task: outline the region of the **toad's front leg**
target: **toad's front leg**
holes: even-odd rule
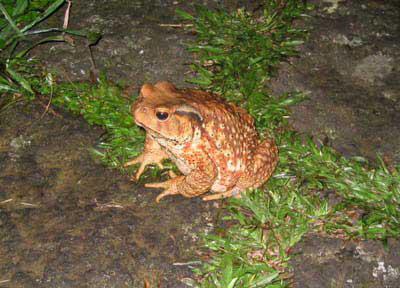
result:
[[[210,190],[211,187],[215,180],[216,175],[213,170],[196,170],[185,176],[179,176],[160,183],[151,183],[145,184],[145,187],[152,188],[163,188],[165,189],[162,193],[157,196],[156,200],[157,204],[164,196],[173,195],[180,194],[184,196],[189,198],[197,196],[205,193]]]
[[[125,167],[133,165],[140,163],[140,166],[135,175],[135,179],[138,180],[143,172],[146,166],[150,164],[155,164],[161,169],[163,169],[162,161],[169,158],[166,152],[162,148],[151,136],[147,135],[146,137],[145,144],[143,152],[139,156],[132,160],[124,164],[124,168]]]

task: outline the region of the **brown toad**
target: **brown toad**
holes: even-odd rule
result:
[[[185,89],[179,90],[172,84],[168,82],[159,82],[155,85],[146,84],[142,86],[139,98],[132,106],[132,111],[136,124],[146,129],[146,140],[143,153],[133,160],[128,162],[125,166],[141,163],[136,175],[136,180],[140,177],[146,166],[153,163],[162,168],[161,162],[168,158],[174,162],[183,175],[179,176],[170,173],[171,179],[161,183],[146,184],[145,187],[160,188],[166,189],[156,198],[157,202],[162,198],[168,195],[180,194],[186,197],[194,197],[212,190],[215,194],[203,197],[203,200],[213,200],[233,196],[240,197],[240,193],[248,188],[256,188],[263,184],[271,175],[278,161],[278,150],[274,143],[271,139],[260,141],[251,116],[243,109],[226,102],[217,95],[198,90]]]

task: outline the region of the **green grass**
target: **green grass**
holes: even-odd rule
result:
[[[94,84],[86,83],[64,83],[55,85],[53,88],[47,85],[41,87],[41,94],[50,95],[52,89],[54,96],[51,103],[56,106],[67,110],[77,115],[81,115],[89,124],[103,127],[106,132],[96,147],[92,151],[96,156],[100,158],[105,165],[117,168],[122,168],[123,163],[136,156],[141,151],[144,141],[145,133],[134,122],[130,112],[130,107],[136,96],[137,95],[127,95],[121,86],[109,83],[103,76],[98,83]]]
[[[192,22],[197,36],[197,41],[189,46],[189,51],[197,54],[198,62],[192,65],[194,70],[198,73],[198,77],[189,80],[190,82],[200,85],[204,88],[221,93],[231,101],[242,104],[251,109],[255,106],[260,107],[260,102],[265,98],[264,93],[260,93],[267,82],[274,74],[277,64],[288,57],[296,54],[295,47],[302,43],[304,31],[300,29],[295,29],[287,24],[294,18],[300,16],[304,9],[297,1],[265,1],[264,12],[256,17],[242,9],[229,13],[224,9],[216,11],[211,11],[206,8],[198,7],[195,17],[179,10],[177,11],[183,18]]]
[[[34,27],[56,11],[63,5],[64,0],[49,1],[43,0],[30,1],[26,0],[12,1],[0,1],[0,93],[16,93],[31,96],[35,94],[28,79],[29,77],[21,67],[27,68],[25,55],[34,47],[41,43],[53,41],[64,41],[63,35],[54,35],[46,37],[33,43],[32,42],[33,36],[43,34],[47,31],[41,30],[33,30]]]
[[[286,121],[289,116],[288,107],[302,100],[302,94],[297,92],[273,98],[266,88],[268,81],[274,74],[277,64],[296,54],[296,47],[306,36],[304,31],[293,27],[292,23],[309,9],[299,1],[266,1],[263,13],[257,16],[240,9],[229,14],[226,10],[210,11],[200,7],[195,16],[179,11],[182,17],[192,23],[197,36],[196,42],[189,45],[189,49],[196,54],[198,61],[192,66],[198,76],[190,81],[210,90],[218,92],[228,99],[246,108],[256,120],[257,127],[261,133],[274,134],[280,150],[280,162],[274,176],[263,189],[252,191],[240,200],[230,199],[227,209],[231,212],[226,220],[234,224],[220,234],[206,237],[204,243],[212,252],[211,261],[205,261],[203,267],[197,270],[201,280],[199,287],[286,287],[286,272],[291,249],[305,233],[314,232],[337,234],[341,237],[354,237],[383,240],[400,236],[400,167],[389,170],[382,161],[372,168],[362,157],[346,159],[329,147],[318,147],[309,139],[305,139],[289,129]],[[337,198],[337,203],[329,204],[327,193]]]
[[[57,11],[65,4],[66,0],[4,0],[0,2],[0,100],[0,112],[16,102],[25,99],[32,100],[38,92],[34,86],[38,82],[47,80],[40,74],[44,71],[38,71],[34,61],[26,59],[27,54],[35,47],[44,43],[51,42],[64,42],[69,43],[71,38],[68,35],[83,37],[87,40],[87,45],[89,46],[97,42],[100,35],[91,31],[81,31],[71,30],[66,27],[44,27],[36,28],[39,24]]]
[[[263,188],[248,192],[242,199],[230,199],[227,204],[226,229],[215,230],[215,234],[204,237],[205,252],[208,256],[196,271],[198,275],[197,287],[287,287],[289,282],[288,264],[292,247],[307,233],[327,233],[342,237],[376,239],[382,240],[400,236],[400,166],[388,168],[382,161],[373,166],[361,157],[345,158],[329,147],[324,146],[318,147],[313,141],[300,136],[289,128],[287,120],[290,115],[288,108],[304,99],[301,93],[295,91],[273,98],[268,92],[268,81],[273,77],[279,63],[297,54],[296,48],[307,37],[304,30],[293,27],[293,21],[304,16],[309,8],[300,1],[266,1],[262,11],[255,14],[240,10],[229,13],[224,9],[211,11],[200,7],[194,16],[178,11],[185,21],[189,21],[197,35],[196,42],[189,44],[189,48],[196,56],[197,61],[192,65],[196,77],[188,80],[205,89],[217,92],[228,99],[247,109],[254,118],[261,135],[272,134],[280,149],[280,162],[274,175]],[[94,151],[106,165],[121,168],[122,163],[138,154],[143,144],[144,134],[133,122],[129,109],[135,95],[125,95],[122,87],[108,82],[104,77],[98,84],[80,83],[69,83],[57,84],[56,76],[40,71],[33,71],[22,62],[20,68],[24,75],[31,74],[29,86],[33,92],[51,96],[53,104],[83,116],[89,123],[103,127],[106,133]],[[7,78],[7,83],[19,84],[15,81]]]

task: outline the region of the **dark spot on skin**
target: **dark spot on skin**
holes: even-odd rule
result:
[[[193,107],[188,105],[182,105],[181,107],[177,108],[178,109],[174,112],[178,115],[187,116],[200,124],[204,123],[203,122],[203,118],[201,114]]]
[[[179,111],[175,112],[179,115],[186,115],[190,117],[190,118],[195,120],[197,122],[201,124],[202,123],[202,119],[198,114],[191,112],[177,112]]]

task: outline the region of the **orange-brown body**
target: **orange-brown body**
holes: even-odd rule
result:
[[[175,163],[183,175],[177,176],[170,174],[172,178],[162,183],[146,184],[146,187],[165,188],[164,192],[157,197],[157,202],[166,195],[180,194],[186,197],[194,197],[210,191],[216,194],[203,197],[203,200],[210,200],[233,196],[239,197],[241,192],[249,188],[256,188],[263,184],[271,175],[278,161],[278,150],[271,138],[260,141],[252,117],[243,109],[225,101],[217,95],[198,90],[185,89],[179,90],[173,84],[166,82],[159,82],[155,85],[146,84],[142,87],[139,97],[132,107],[135,122],[146,130],[146,141],[143,153],[135,159],[125,165],[141,164],[136,176],[137,180],[148,164],[154,163],[162,167],[161,162],[165,159],[169,158]]]

